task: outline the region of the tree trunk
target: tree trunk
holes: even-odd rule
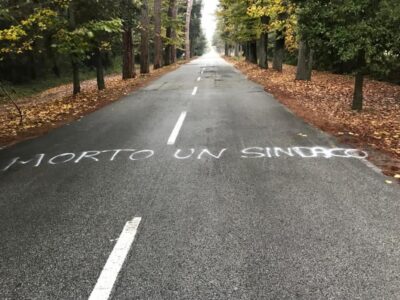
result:
[[[277,71],[282,72],[283,60],[284,47],[285,43],[284,37],[282,32],[277,32],[276,35],[275,43],[274,48],[273,65],[273,69]]]
[[[263,28],[263,32],[261,34],[259,42],[259,65],[261,68],[268,69],[268,33],[265,28]],[[267,16],[263,16],[262,18],[261,16],[261,24],[265,26],[269,23],[269,19]]]
[[[296,75],[296,80],[311,80],[312,70],[313,56],[313,52],[307,44],[307,43],[301,40],[299,43],[299,49],[297,66]]]
[[[73,95],[79,94],[81,90],[80,83],[79,68],[79,64],[72,58],[71,62],[72,66],[73,80]]]
[[[122,77],[124,80],[129,79],[136,77],[135,66],[134,52],[133,45],[133,35],[132,31],[133,26],[132,15],[134,12],[134,8],[131,0],[121,0],[120,4],[121,16],[123,26],[122,31]]]
[[[268,41],[268,33],[266,32],[261,34],[259,42],[259,65],[261,68],[268,69],[268,57],[267,53]]]
[[[175,43],[174,43],[171,48],[171,63],[176,63],[177,59],[177,52]],[[171,2],[175,2],[174,3],[172,11],[172,19],[175,20],[177,19],[177,9],[176,0],[171,0]],[[177,34],[176,29],[174,26],[172,28],[171,37],[173,40],[175,42],[177,38]]]
[[[162,67],[162,49],[161,28],[161,0],[154,0],[154,69],[158,69]]]
[[[352,106],[352,110],[356,110],[361,111],[363,107],[363,86],[364,76],[363,72],[360,71],[356,73],[355,79],[355,83],[353,99]]]
[[[165,48],[164,61],[165,65],[167,66],[171,64],[172,49],[172,45],[168,44],[168,46],[167,44]],[[168,38],[169,31],[167,28],[167,36]]]
[[[239,44],[237,43],[235,43],[234,54],[235,57],[239,57]]]
[[[148,11],[148,4],[147,0],[143,0],[145,1],[142,1],[141,12],[141,24],[140,28],[141,34],[140,57],[140,70],[141,74],[147,74],[150,72],[149,65],[149,35],[148,30],[149,26]]]
[[[193,0],[187,0],[186,23],[185,21],[185,58],[186,60],[190,59],[191,55],[190,38],[190,29],[191,15],[193,4]]]
[[[96,70],[97,82],[98,90],[103,90],[105,89],[104,72],[104,68],[102,58],[102,54],[100,50],[98,49],[96,49],[95,56],[96,66]]]
[[[249,44],[249,61],[252,63],[257,64],[257,41],[250,41]]]
[[[227,42],[225,42],[224,47],[224,54],[227,58],[229,55],[229,46]]]
[[[195,51],[196,53],[195,48],[195,41],[194,43],[192,39],[191,38],[190,44],[190,48],[191,48],[190,52],[190,56],[191,58],[195,56],[196,55]]]
[[[357,57],[357,72],[355,78],[355,83],[353,99],[352,105],[352,109],[355,110],[361,111],[363,107],[363,85],[365,68],[366,64],[365,55],[365,50],[359,50]]]
[[[123,60],[122,77],[124,80],[137,77],[136,76],[135,67],[134,56],[133,47],[132,28],[128,26],[123,29],[122,37],[123,43],[122,48],[123,46]]]
[[[245,59],[246,61],[250,61],[249,54],[249,42],[247,42],[243,44],[243,48]]]
[[[175,27],[171,24],[176,18],[177,12],[176,4],[176,0],[169,0],[168,16],[170,23],[168,26],[166,30],[166,38],[170,40],[167,45],[165,51],[165,65],[169,65],[176,62],[176,47],[174,43],[176,39],[176,31]]]
[[[71,59],[73,78],[73,95],[80,93],[81,89],[80,85],[79,68],[79,63],[77,58],[76,56],[72,54],[70,59]],[[72,32],[76,27],[75,12],[74,2],[72,0],[69,5],[69,28]]]

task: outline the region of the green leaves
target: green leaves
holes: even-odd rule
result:
[[[113,34],[122,32],[122,23],[121,19],[118,18],[110,20],[91,21],[78,27],[78,28],[72,31],[68,31],[64,29],[60,29],[55,35],[56,42],[55,47],[61,54],[72,55],[81,59],[86,58],[86,52],[93,52],[97,49],[101,49],[103,51],[107,51],[111,50],[111,46],[110,39],[115,35]]]
[[[334,0],[329,1],[315,0],[301,1],[299,12],[300,26],[300,32],[309,42],[316,49],[320,48],[327,49],[336,54],[340,61],[344,62],[353,63],[353,71],[376,68],[379,64],[383,67],[383,63],[387,57],[399,50],[400,43],[395,42],[400,40],[400,3],[395,0],[384,0],[380,1],[370,0],[346,0],[342,1]],[[361,51],[364,56],[364,65],[359,65],[357,59]],[[384,72],[388,66],[381,69]]]
[[[34,43],[43,38],[44,32],[51,30],[58,24],[57,18],[57,14],[54,10],[47,8],[38,8],[30,15],[16,24],[2,30],[0,30],[0,54],[4,55],[9,54],[21,54],[28,51],[32,51]]]

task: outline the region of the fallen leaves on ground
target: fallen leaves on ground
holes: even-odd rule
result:
[[[79,118],[108,104],[119,99],[124,96],[143,86],[152,80],[164,74],[177,68],[179,65],[173,65],[160,69],[154,70],[148,75],[140,75],[134,79],[122,80],[121,74],[106,76],[105,80],[107,89],[98,92],[95,79],[82,82],[81,87],[82,92],[76,96],[72,96],[72,85],[68,84],[49,89],[34,96],[18,99],[17,102],[23,113],[23,124],[19,125],[19,116],[14,106],[10,103],[0,104],[0,145],[10,144],[45,133],[52,129]]]
[[[400,86],[392,84],[366,79],[364,87],[364,109],[360,113],[350,110],[353,93],[354,80],[352,76],[335,74],[319,71],[312,71],[312,81],[295,81],[295,75],[296,67],[285,65],[281,73],[270,69],[266,70],[260,68],[256,65],[244,61],[240,61],[230,58],[225,58],[252,80],[264,86],[264,88],[295,113],[313,125],[339,137],[341,141],[354,144],[365,149],[377,150],[383,155],[371,157],[373,161],[382,167],[387,175],[393,175],[400,170]]]

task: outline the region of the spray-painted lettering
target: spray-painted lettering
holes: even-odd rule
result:
[[[53,155],[43,154],[37,154],[30,158],[26,158],[16,157],[7,162],[0,170],[4,172],[10,169],[19,166],[28,166],[36,168],[45,164],[52,165],[88,163],[113,162],[117,160],[138,161],[145,161],[155,156],[155,151],[148,149],[139,150],[135,149],[115,149],[111,150],[98,150],[84,151],[77,153],[69,152]],[[297,146],[295,147],[250,147],[242,149],[237,155],[238,158],[247,159],[292,159],[304,158],[306,159],[317,158],[332,159],[330,158],[353,159],[364,159],[368,157],[367,152],[358,149],[336,148],[330,148],[318,146],[313,147]],[[225,153],[229,151],[228,148],[216,149],[211,150],[206,148],[196,149],[192,147],[187,149],[178,149],[173,152],[171,158],[179,160],[196,160],[200,161],[211,160],[220,160],[224,158]],[[236,153],[232,152],[230,157]]]

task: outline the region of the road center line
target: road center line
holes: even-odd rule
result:
[[[177,137],[179,133],[187,114],[185,110],[184,112],[182,112],[171,134],[168,140],[167,144],[170,145],[174,145]]]
[[[197,81],[201,81],[201,77],[199,77],[198,76]]]
[[[108,300],[110,296],[119,273],[128,254],[137,232],[137,229],[140,223],[141,219],[140,217],[136,217],[126,223],[119,238],[112,251],[89,298],[89,300]]]
[[[193,96],[196,95],[198,89],[197,85],[196,87],[194,87],[192,94]]]

